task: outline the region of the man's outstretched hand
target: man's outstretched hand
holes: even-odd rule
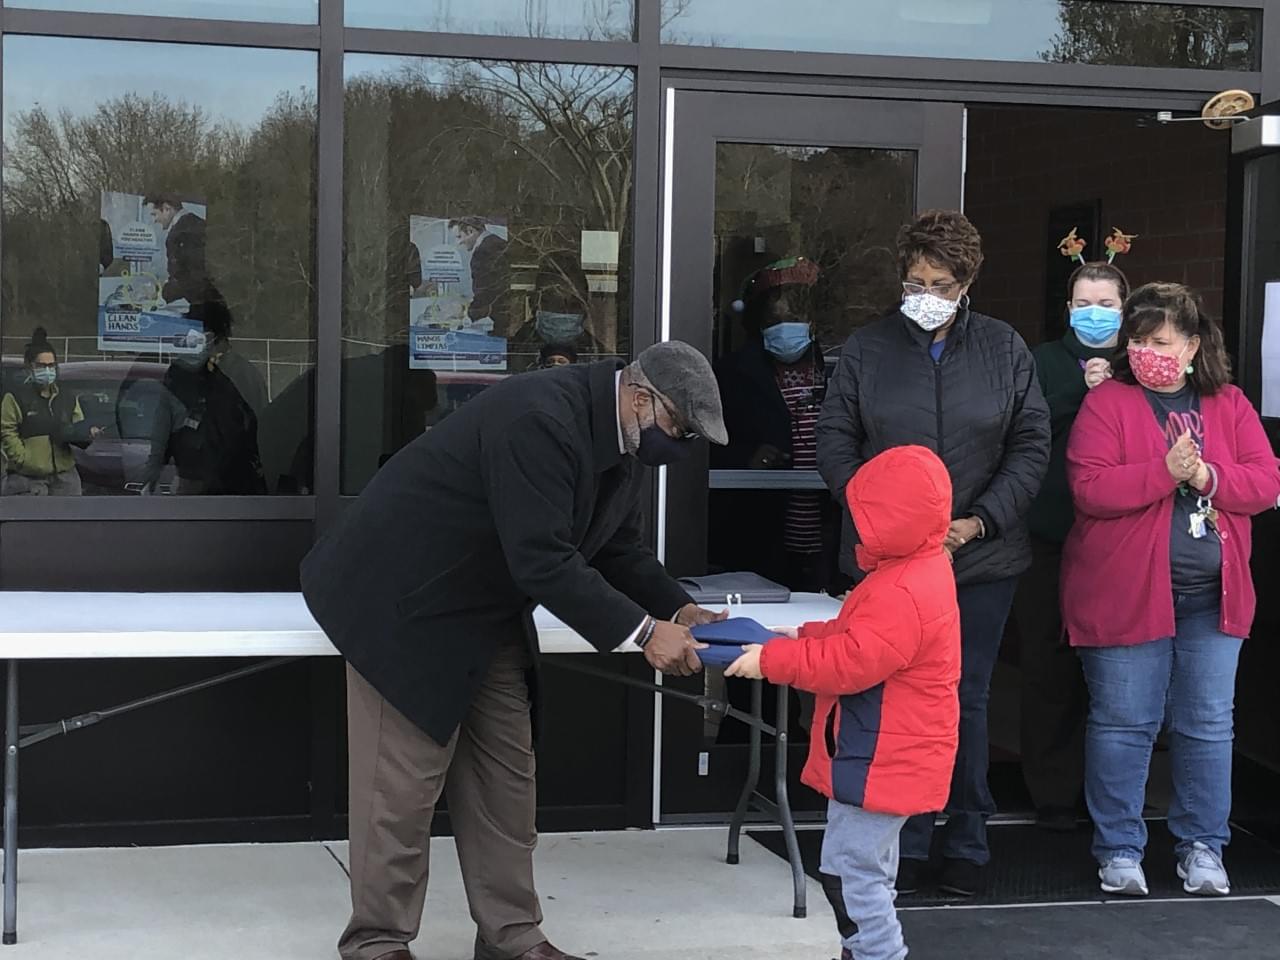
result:
[[[702,670],[702,664],[697,655],[697,650],[706,649],[707,645],[695,641],[686,626],[656,620],[653,635],[643,649],[646,660],[655,669],[667,675],[689,676]]]
[[[730,611],[726,608],[718,613],[701,607],[694,603],[690,603],[681,608],[676,614],[675,623],[687,627],[714,622],[722,621],[728,618]]]

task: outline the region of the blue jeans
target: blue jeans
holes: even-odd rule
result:
[[[1095,825],[1093,852],[1100,864],[1117,855],[1142,860],[1148,837],[1142,813],[1152,749],[1163,722],[1169,728],[1173,791],[1168,821],[1180,857],[1198,840],[1219,854],[1230,839],[1231,779],[1235,677],[1242,640],[1220,632],[1220,599],[1216,591],[1194,594],[1174,594],[1176,635],[1135,646],[1079,649],[1090,694],[1086,739],[1086,800]]]
[[[989,748],[987,709],[991,680],[1018,579],[1009,579],[960,587],[957,592],[961,623],[962,673],[959,688],[960,717],[958,747],[940,849],[945,858],[967,860],[981,866],[990,861],[985,822],[996,809],[988,784]],[[903,859],[928,860],[936,817],[934,813],[910,817],[902,831],[900,852]]]

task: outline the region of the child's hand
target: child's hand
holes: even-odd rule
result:
[[[743,654],[725,670],[725,677],[742,677],[755,680],[764,680],[760,665],[760,661],[763,645],[757,644],[750,644],[743,647]]]
[[[798,628],[793,626],[772,626],[767,628],[773,635],[784,637],[791,639],[798,639]]]

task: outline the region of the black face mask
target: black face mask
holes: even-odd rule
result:
[[[636,456],[639,461],[646,466],[657,467],[682,461],[691,455],[696,437],[692,436],[680,438],[671,437],[659,427],[654,413],[654,420],[650,425],[641,429]]]

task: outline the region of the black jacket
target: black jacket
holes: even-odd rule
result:
[[[189,212],[174,221],[166,237],[166,248],[168,279],[161,294],[170,301],[182,298],[194,303],[206,285],[207,278],[206,255],[206,221],[193,212]]]
[[[1046,472],[1050,450],[1049,412],[1037,380],[1033,356],[1020,336],[1006,323],[963,309],[949,334],[940,360],[935,364],[928,350],[932,337],[898,311],[854,332],[844,347],[817,424],[818,467],[834,497],[843,501],[846,483],[862,463],[889,447],[916,443],[935,450],[946,464],[953,482],[953,518],[979,516],[986,526],[986,539],[970,541],[955,554],[955,573],[959,584],[987,582],[1019,574],[1030,565],[1030,548],[1024,518]],[[857,536],[846,510],[841,562],[848,573],[855,574],[852,548]]]
[[[1051,417],[1052,447],[1048,470],[1043,484],[1028,514],[1027,523],[1033,536],[1058,544],[1064,543],[1074,521],[1074,508],[1066,474],[1066,448],[1074,420],[1088,392],[1083,373],[1084,365],[1092,358],[1111,359],[1117,351],[1117,347],[1091,348],[1082,343],[1071,329],[1063,338],[1039,345],[1034,352],[1040,386],[1046,398]]]
[[[479,320],[489,317],[495,322],[495,336],[507,335],[508,302],[510,290],[507,259],[508,241],[495,234],[485,234],[472,251],[470,265],[473,289],[473,296],[468,312],[470,319]]]
[[[647,475],[635,459],[618,451],[614,361],[518,375],[490,388],[402,449],[377,473],[338,524],[302,561],[302,591],[313,615],[350,664],[393,705],[434,739],[444,745],[463,718],[500,642],[525,642],[537,649],[531,616],[534,605],[543,604],[601,651],[610,651],[629,637],[647,613],[668,619],[690,599],[643,544],[639,509]]]
[[[777,362],[765,349],[759,338],[750,341],[739,350],[724,356],[714,367],[721,396],[728,441],[727,445],[711,447],[710,461],[712,469],[744,469],[749,467],[752,455],[764,444],[770,444],[789,457],[792,452],[792,430],[791,415],[777,382]],[[815,402],[821,402],[825,393],[824,360],[816,342],[805,355],[815,367],[824,386],[815,391]]]
[[[759,338],[753,338],[742,348],[721,358],[715,366],[729,444],[710,448],[711,469],[750,469],[752,455],[767,443],[790,458],[793,451],[791,415],[777,382],[777,362],[765,349]],[[722,489],[711,492],[708,505],[708,562],[711,569],[750,570],[785,583],[789,575],[788,558],[783,546],[788,495],[785,491]],[[807,355],[822,379],[824,359],[815,344]],[[828,539],[833,542],[838,535],[834,513]],[[825,387],[816,389],[813,402],[820,405]],[[778,469],[792,469],[788,458]]]

